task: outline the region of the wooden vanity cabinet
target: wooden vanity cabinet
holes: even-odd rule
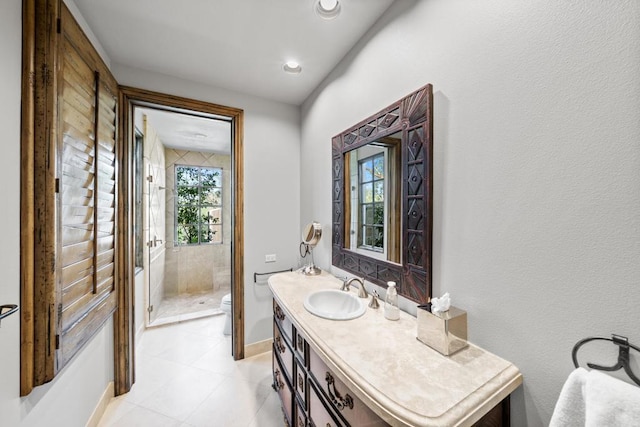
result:
[[[522,375],[512,363],[469,343],[469,347],[447,358],[415,339],[414,333],[417,323],[416,318],[402,311],[398,322],[388,322],[380,310],[368,310],[360,317],[347,322],[334,322],[314,316],[304,308],[305,295],[318,290],[339,288],[340,282],[330,275],[304,276],[291,272],[270,276],[269,287],[273,293],[274,365],[284,379],[279,382],[274,370],[274,388],[279,389],[287,426],[345,427],[380,426],[415,426],[508,427],[510,423],[510,396],[522,383]],[[345,327],[355,332],[347,335],[343,332]]]
[[[279,394],[285,421],[287,425],[291,426],[297,411],[294,412],[296,403],[294,388],[291,384],[295,384],[295,367],[294,354],[292,348],[293,326],[290,320],[284,314],[278,305],[274,301],[273,344],[272,356],[273,376],[273,381],[272,388]]]
[[[293,348],[293,335],[294,331],[293,324],[290,318],[286,316],[284,312],[274,299],[273,302],[274,324],[277,325],[284,335],[289,347]]]
[[[273,373],[274,381],[273,388],[279,393],[282,403],[282,408],[289,426],[301,427],[312,426],[322,427],[331,426],[387,426],[388,424],[381,419],[361,401],[348,392],[347,388],[309,347],[304,336],[298,330],[274,299],[274,316]]]
[[[389,425],[351,392],[347,387],[309,346],[305,337],[274,300],[273,305],[274,309],[273,380],[273,387],[279,394],[286,424],[291,427],[373,427]],[[510,411],[509,396],[497,405],[475,424],[474,427],[509,426]]]
[[[294,418],[294,426],[297,427],[306,427],[310,425],[307,420],[307,412],[304,405],[297,401],[296,404],[296,412]]]
[[[329,427],[344,426],[348,424],[337,421],[337,418],[324,398],[314,382],[310,382],[309,404],[308,411],[309,426],[316,427]]]
[[[273,333],[274,337],[273,347],[273,351],[278,357],[280,362],[283,367],[283,371],[290,383],[294,383],[294,358],[289,341],[276,323],[274,323]]]
[[[347,387],[323,361],[315,352],[309,350],[309,371],[312,378],[310,381],[316,385],[320,394],[342,422],[338,425],[370,427],[387,426],[389,425],[377,415],[348,389]]]
[[[301,365],[299,361],[296,361],[296,370],[295,375],[294,388],[296,392],[297,398],[301,401],[303,408],[306,408],[306,404],[308,399],[307,394],[308,383],[307,374],[307,370]]]
[[[295,400],[293,391],[278,355],[274,349],[272,358],[273,374],[273,382],[272,387],[278,394],[280,398],[285,421],[290,426],[292,425],[291,420],[292,422],[294,404]]]

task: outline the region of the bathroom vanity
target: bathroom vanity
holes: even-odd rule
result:
[[[301,427],[368,426],[509,426],[509,396],[522,382],[522,376],[514,365],[472,344],[448,358],[416,340],[416,318],[402,311],[399,321],[385,320],[382,309],[367,309],[364,315],[351,320],[338,321],[317,317],[304,308],[304,299],[312,292],[324,289],[339,289],[342,282],[331,275],[307,276],[293,272],[273,275],[268,281],[274,297],[273,387],[279,394],[285,419],[289,426]]]

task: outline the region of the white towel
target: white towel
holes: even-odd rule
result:
[[[585,423],[585,388],[589,372],[583,368],[577,368],[570,374],[561,391],[553,413],[549,427],[584,427]]]
[[[563,387],[550,422],[550,427],[617,427],[640,426],[640,388],[617,379],[598,371],[588,371],[583,368],[577,368],[569,376]]]

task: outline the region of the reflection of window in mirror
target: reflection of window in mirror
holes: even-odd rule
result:
[[[350,250],[383,260],[400,263],[401,242],[400,231],[400,176],[401,172],[400,153],[401,133],[380,139],[345,154],[345,180],[348,197],[345,198],[346,219],[345,226],[345,246]]]
[[[357,233],[353,233],[353,238],[357,237],[356,247],[383,253],[386,254],[387,228],[384,221],[386,208],[385,191],[385,182],[386,148],[382,148],[380,152],[371,156],[358,161],[358,189],[357,193],[358,221]],[[357,192],[353,190],[353,195]]]

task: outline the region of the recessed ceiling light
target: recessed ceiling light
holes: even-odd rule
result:
[[[315,10],[318,15],[324,19],[328,20],[333,19],[339,15],[340,11],[340,4],[338,0],[318,0],[316,4]]]
[[[288,61],[288,62],[284,64],[283,68],[285,72],[293,74],[298,74],[300,73],[302,69],[300,65],[295,61]]]

